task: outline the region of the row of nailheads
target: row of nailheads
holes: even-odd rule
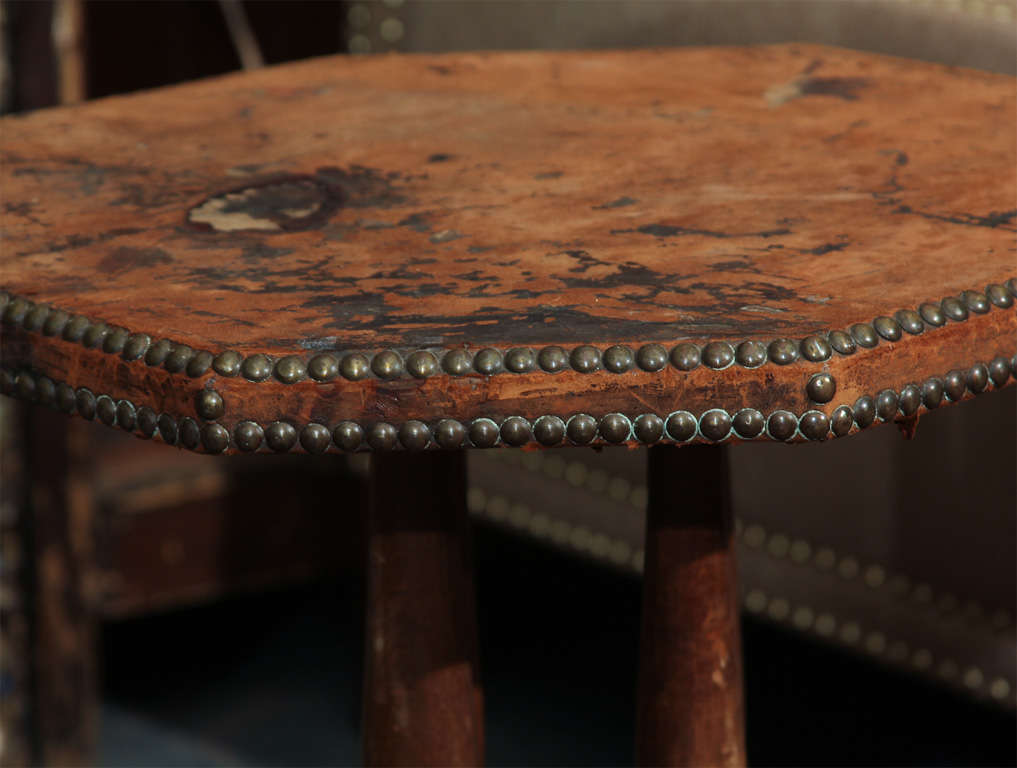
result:
[[[418,420],[408,420],[399,427],[381,421],[366,428],[353,421],[343,421],[332,429],[314,422],[300,428],[279,420],[264,427],[252,421],[239,421],[232,434],[216,421],[202,425],[189,416],[180,419],[104,395],[96,396],[86,388],[78,389],[29,372],[0,371],[0,388],[3,392],[72,412],[151,437],[157,430],[165,442],[195,449],[202,445],[208,452],[221,453],[233,442],[241,451],[257,451],[263,444],[275,452],[287,452],[299,443],[308,453],[323,453],[333,446],[346,452],[366,447],[376,450],[421,450],[432,446],[449,449],[463,447],[491,448],[496,445],[523,446],[533,440],[548,448],[567,441],[577,445],[588,445],[599,439],[616,445],[634,439],[648,445],[664,440],[686,443],[698,437],[714,443],[734,438],[753,439],[763,435],[784,442],[800,436],[815,442],[848,434],[855,427],[865,429],[878,418],[883,422],[916,414],[921,406],[933,410],[946,398],[957,402],[969,392],[979,394],[989,386],[1002,387],[1012,375],[1017,376],[1017,355],[1009,361],[998,357],[989,364],[978,363],[965,370],[950,371],[943,379],[931,377],[921,385],[908,384],[899,393],[891,389],[859,398],[853,406],[841,405],[829,416],[818,410],[808,410],[800,417],[786,410],[777,410],[766,417],[757,409],[746,408],[732,414],[722,409],[709,409],[698,418],[689,411],[676,411],[665,418],[648,412],[631,420],[621,413],[609,413],[598,420],[589,414],[576,414],[566,421],[555,415],[543,415],[531,423],[521,416],[509,416],[499,424],[490,418],[478,418],[466,425],[454,419],[442,419],[432,427]]]
[[[836,571],[845,581],[860,577],[870,589],[883,588],[897,597],[908,595],[917,603],[934,606],[936,611],[944,616],[954,615],[974,627],[984,626],[991,632],[1001,631],[1012,625],[1012,618],[1006,610],[997,611],[990,617],[984,616],[978,603],[967,602],[962,613],[960,600],[948,592],[937,599],[927,583],[918,583],[912,588],[911,580],[901,574],[889,576],[885,567],[874,563],[863,567],[858,558],[849,554],[839,556],[829,547],[815,545],[803,539],[768,531],[758,523],[747,524],[735,517],[735,534],[749,548],[763,551],[776,560],[787,558],[799,565],[809,565],[822,572]],[[625,477],[588,466],[581,460],[571,459],[567,462],[555,452],[484,452],[484,461],[507,462],[558,481],[564,480],[575,487],[582,486],[596,494],[611,498],[616,502],[629,504],[638,510],[643,511],[647,503],[647,489],[645,485],[632,485]]]
[[[393,350],[383,350],[371,356],[358,352],[339,354],[322,353],[305,360],[295,354],[276,359],[260,353],[245,357],[233,350],[215,355],[163,339],[153,343],[149,335],[111,326],[0,292],[3,321],[23,328],[120,355],[126,361],[143,359],[148,366],[163,366],[167,371],[199,378],[211,369],[225,377],[241,376],[255,383],[273,378],[288,385],[307,379],[325,383],[341,376],[353,382],[373,375],[386,381],[408,375],[419,380],[443,373],[456,376],[472,374],[527,373],[538,369],[554,375],[569,368],[582,374],[603,370],[618,374],[637,368],[653,373],[669,365],[686,372],[703,365],[720,371],[734,364],[755,369],[768,361],[783,366],[802,359],[817,363],[829,359],[835,351],[843,356],[853,354],[858,347],[873,348],[882,340],[896,342],[907,334],[918,335],[927,328],[966,320],[971,312],[985,315],[992,307],[1011,308],[1017,295],[1017,277],[1002,284],[990,284],[983,292],[965,291],[958,297],[949,297],[938,303],[924,303],[916,310],[904,309],[869,323],[854,324],[846,331],[835,330],[824,336],[812,335],[798,343],[782,338],[765,345],[757,341],[743,341],[735,346],[720,340],[700,346],[685,341],[668,350],[660,344],[646,344],[635,351],[621,344],[603,350],[584,344],[569,352],[556,345],[536,351],[530,348],[482,349],[474,355],[464,349],[447,350],[441,357],[422,349],[403,356]]]
[[[641,573],[644,567],[644,552],[640,549],[633,552],[626,541],[564,520],[533,512],[527,505],[499,495],[488,496],[481,487],[471,487],[466,495],[470,513],[498,524],[527,531],[538,538]],[[932,669],[934,659],[927,648],[917,648],[913,654],[903,641],[890,641],[883,632],[876,630],[864,633],[857,622],[838,620],[829,612],[817,612],[807,605],[794,605],[784,597],[769,597],[759,589],[748,589],[742,603],[748,612],[766,615],[777,622],[789,622],[800,631],[814,630],[820,637],[837,639],[849,646],[859,645],[872,655],[885,656],[887,661],[903,664],[909,661],[920,670]],[[936,671],[945,679],[952,680],[959,677],[965,687],[999,701],[1006,700],[1014,688],[1004,677],[998,676],[989,681],[978,666],[969,666],[960,676],[961,668],[956,662],[947,659],[939,663]]]

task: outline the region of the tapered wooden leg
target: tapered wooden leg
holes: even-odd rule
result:
[[[742,766],[745,761],[739,619],[728,485],[727,448],[709,446],[677,447],[663,446],[649,449],[648,503],[638,701],[636,758],[639,765],[670,766]]]
[[[465,498],[465,457],[462,452],[435,452],[374,455],[368,533],[368,591],[364,709],[364,761],[371,766],[469,766],[483,763],[483,707],[478,673],[475,604]]]

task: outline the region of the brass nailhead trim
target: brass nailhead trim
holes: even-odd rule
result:
[[[782,442],[800,439],[819,441],[846,435],[879,422],[893,421],[937,408],[946,399],[953,401],[1003,387],[1017,376],[1017,355],[1009,359],[995,358],[988,365],[978,362],[964,370],[906,385],[899,391],[884,389],[875,396],[863,395],[853,405],[839,404],[830,415],[812,408],[799,415],[780,409],[767,415],[751,407],[732,413],[720,408],[708,409],[699,416],[684,410],[665,415],[608,413],[599,418],[581,412],[565,418],[555,414],[540,415],[532,423],[521,416],[510,416],[499,421],[482,416],[466,424],[446,417],[432,425],[412,419],[398,425],[381,422],[362,424],[344,420],[334,427],[313,423],[296,426],[282,420],[263,425],[247,420],[238,421],[231,436],[218,421],[225,413],[223,398],[213,389],[203,389],[195,395],[195,412],[204,425],[189,416],[176,417],[165,413],[155,416],[151,409],[59,382],[27,370],[0,369],[0,389],[2,393],[70,412],[149,437],[158,432],[165,442],[216,453],[226,451],[232,441],[240,450],[253,451],[264,445],[275,452],[287,452],[300,444],[308,453],[321,453],[331,449],[353,451],[368,447],[378,450],[471,447],[522,446],[535,442],[547,448],[560,444],[585,445],[619,444],[634,441],[648,445],[663,441],[686,443],[696,440],[712,443],[767,438]],[[833,397],[833,379],[819,373],[809,381],[810,397],[819,389]]]
[[[288,355],[277,359],[258,352],[246,357],[230,349],[216,355],[165,339],[154,342],[149,336],[107,326],[105,322],[77,316],[0,290],[0,319],[31,332],[53,336],[118,355],[128,362],[143,358],[149,366],[161,366],[172,373],[198,378],[211,369],[223,376],[241,376],[251,382],[278,381],[289,385],[305,380],[328,382],[340,377],[354,382],[370,376],[385,380],[409,377],[521,374],[539,371],[554,375],[568,368],[580,373],[607,371],[621,375],[629,371],[658,372],[669,364],[677,370],[690,371],[702,365],[717,371],[736,365],[750,369],[766,364],[787,365],[802,361],[823,362],[834,355],[853,355],[859,347],[870,350],[882,343],[899,343],[909,337],[997,309],[1011,309],[1017,297],[1017,278],[1011,278],[1003,284],[990,284],[982,291],[967,290],[937,302],[923,302],[916,310],[908,308],[823,335],[811,335],[802,340],[776,339],[767,344],[754,340],[738,342],[712,341],[706,343],[680,342],[669,349],[658,343],[647,343],[635,349],[624,345],[607,346],[604,350],[584,344],[568,350],[554,345],[542,348],[482,349],[473,354],[464,349],[381,350],[371,353],[353,351],[317,353],[305,360],[302,355]]]

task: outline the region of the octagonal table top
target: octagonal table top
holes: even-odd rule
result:
[[[1014,381],[1017,202],[1015,81],[1008,77],[815,45],[607,52],[464,54],[325,58],[0,120],[4,391],[188,448],[218,452],[724,441],[744,439],[822,440],[893,420],[909,423],[926,411]]]

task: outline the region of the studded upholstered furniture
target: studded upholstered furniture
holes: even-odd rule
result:
[[[466,514],[465,449],[650,445],[637,757],[652,764],[743,764],[740,660],[725,443],[751,440],[818,443],[893,422],[911,432],[921,414],[1012,384],[1014,373],[1014,87],[1010,78],[809,45],[594,54],[486,54],[318,61],[4,120],[3,392],[163,443],[207,453],[372,451],[365,749],[370,764],[470,764],[482,761],[483,737]]]
[[[743,609],[767,621],[1012,711],[1017,704],[1017,578],[1012,567],[1017,555],[1017,441],[1014,390],[982,399],[971,409],[945,410],[923,423],[914,441],[903,441],[891,430],[870,430],[860,439],[827,445],[803,444],[791,451],[761,442],[732,452],[730,472]],[[1009,74],[1017,73],[1017,4],[1011,0],[840,1],[752,0],[748,2],[605,0],[592,5],[563,0],[510,0],[480,4],[463,0],[395,6],[367,1],[351,9],[350,50],[447,51],[489,49],[574,49],[809,41]],[[470,453],[471,511],[485,521],[613,567],[641,571],[643,519],[629,513],[646,505],[646,452],[600,455],[560,448],[523,455],[506,452]]]

